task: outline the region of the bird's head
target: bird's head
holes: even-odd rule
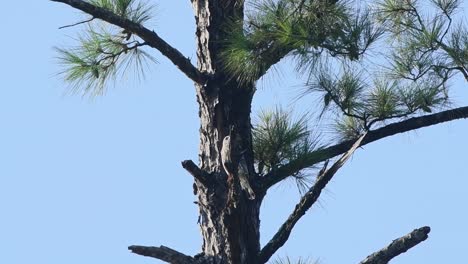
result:
[[[229,136],[225,136],[223,140],[223,145],[226,145],[231,143],[231,137]]]

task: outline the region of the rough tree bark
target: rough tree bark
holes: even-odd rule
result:
[[[195,188],[198,199],[200,218],[200,225],[203,238],[203,256],[212,259],[213,263],[257,263],[256,259],[260,249],[259,238],[259,209],[263,197],[263,193],[257,193],[255,200],[248,200],[244,192],[240,191],[237,184],[229,185],[227,177],[222,165],[220,155],[223,138],[233,131],[236,137],[234,151],[243,151],[251,174],[251,180],[254,190],[257,176],[254,176],[251,125],[250,115],[252,98],[255,90],[254,84],[241,84],[223,72],[219,58],[225,36],[227,32],[228,21],[233,21],[243,17],[243,1],[228,1],[192,0],[196,23],[198,69],[209,77],[205,83],[196,84],[197,100],[199,104],[200,128],[200,147],[199,156],[200,168],[210,175],[209,180],[205,183],[195,179]],[[234,197],[230,196],[229,188],[234,188],[235,193]]]

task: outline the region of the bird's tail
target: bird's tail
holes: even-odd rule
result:
[[[250,200],[254,200],[255,198],[255,194],[248,181],[248,180],[243,177],[240,178],[240,183],[241,189],[243,189],[248,195],[248,199]]]

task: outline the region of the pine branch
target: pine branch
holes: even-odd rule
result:
[[[159,259],[168,263],[177,264],[188,264],[195,263],[195,259],[191,257],[170,248],[163,246],[158,247],[154,247],[140,246],[132,245],[127,248],[133,253],[144,256]]]
[[[299,221],[318,199],[322,191],[336,173],[352,155],[361,144],[366,136],[366,133],[361,135],[348,151],[327,170],[325,166],[319,173],[316,182],[300,200],[300,201],[296,206],[293,212],[286,221],[280,228],[274,236],[263,248],[260,253],[259,259],[260,263],[266,263],[277,250],[285,244],[289,237],[296,223]]]
[[[262,57],[263,64],[258,76],[257,75],[257,79],[259,79],[265,75],[271,67],[272,67],[278,63],[287,55],[294,50],[292,49],[294,48],[283,48],[279,49],[275,47],[272,47],[263,52]]]
[[[87,2],[80,0],[50,0],[54,2],[60,2],[69,5],[90,15],[94,18],[103,20],[109,23],[120,27],[137,35],[151,46],[159,51],[170,60],[187,76],[192,80],[200,84],[204,83],[206,77],[192,64],[188,58],[183,56],[179,51],[170,45],[157,34],[153,31],[148,29],[140,24],[134,22],[128,19],[119,16],[106,9],[95,6]]]
[[[433,114],[412,118],[399,122],[394,123],[369,132],[362,145],[365,145],[383,138],[397,134],[454,120],[468,118],[468,106],[466,106]],[[310,153],[308,157],[304,158],[299,161],[293,161],[269,173],[263,177],[262,182],[263,189],[266,190],[277,183],[294,174],[304,169],[341,154],[348,150],[352,145],[354,141],[352,140],[348,140],[338,144]]]
[[[281,61],[285,57],[289,54],[299,53],[303,53],[311,48],[316,51],[324,49],[335,55],[347,56],[352,55],[346,48],[328,43],[323,38],[315,39],[317,32],[308,32],[314,36],[297,36],[297,32],[291,33],[284,37],[288,38],[296,34],[288,44],[284,43],[284,39],[277,39],[279,35],[284,34],[281,28],[279,31],[267,32],[264,40],[261,45],[256,46],[257,51],[261,49],[261,53],[257,55],[260,57],[256,59],[261,62],[259,72],[257,73],[256,80],[260,79],[264,75],[275,65]],[[311,18],[310,15],[310,6],[306,7],[306,1],[301,0],[294,4],[290,1],[291,6],[289,12],[285,13],[283,17],[278,17],[280,21],[275,21],[283,25],[285,25],[280,22],[291,22],[296,30],[301,23],[305,22],[304,16]],[[324,5],[329,8],[337,5],[338,0],[330,0],[328,1],[321,1],[324,3],[316,4],[320,1],[310,1],[309,5]],[[249,26],[254,28],[260,32],[269,26],[262,25],[253,20],[248,22]],[[314,10],[313,15],[317,21],[315,23],[320,23],[321,18],[320,10]],[[277,8],[275,1],[266,2]],[[304,41],[308,43],[299,47],[297,44]],[[311,30],[311,24],[304,28]],[[321,28],[320,31],[326,31],[330,29]],[[281,1],[285,5],[281,9],[285,7],[287,1]],[[290,19],[296,17],[301,19]],[[361,53],[365,52],[365,49],[360,52]],[[259,11],[262,12],[261,7]],[[335,22],[341,20],[337,19]]]
[[[430,227],[426,226],[414,230],[410,233],[393,241],[393,242],[386,247],[370,255],[364,260],[359,263],[361,264],[386,264],[395,257],[405,252],[428,238],[428,234],[430,231]]]

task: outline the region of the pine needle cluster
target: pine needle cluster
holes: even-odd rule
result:
[[[408,82],[398,79],[390,79],[385,76],[375,77],[369,82],[367,76],[349,66],[345,66],[340,73],[336,74],[330,69],[323,68],[314,75],[307,85],[307,92],[313,92],[321,94],[323,102],[322,114],[326,112],[332,113],[337,120],[336,127],[341,139],[352,139],[375,126],[381,125],[393,119],[404,119],[422,113],[429,113],[436,109],[442,108],[450,104],[447,88],[439,78],[427,78],[417,82]]]
[[[254,126],[253,133],[253,146],[257,170],[260,175],[266,174],[291,161],[299,161],[307,157],[319,148],[319,139],[307,126],[308,119],[307,115],[302,115],[301,117],[294,119],[292,113],[284,110],[279,106],[273,110],[260,112],[258,123]],[[311,182],[303,172],[299,172],[293,176],[300,191],[304,191]]]
[[[429,0],[425,2],[433,7],[430,16],[421,10],[428,8],[420,1],[383,0],[374,7],[379,22],[383,24],[393,40],[392,45],[393,50],[391,57],[394,77],[415,81],[428,76],[432,78],[436,77],[444,81],[448,80],[455,73],[462,73],[468,82],[468,29],[461,24],[454,25],[454,17],[459,9],[461,1],[457,0]]]
[[[148,21],[152,18],[152,13],[154,6],[150,5],[146,2],[142,2],[137,0],[88,0],[88,2],[98,7],[104,8],[121,17],[129,20],[138,24],[142,24]]]
[[[389,45],[384,47],[389,50],[387,57],[391,67],[381,67],[376,73],[364,75],[364,71],[356,70],[357,64],[345,63],[340,66],[342,70],[338,74],[326,66],[312,73],[312,77],[307,84],[308,92],[319,92],[323,97],[323,112],[330,110],[336,119],[336,129],[341,139],[350,139],[354,138],[365,130],[371,129],[374,125],[379,126],[396,119],[404,119],[447,107],[451,104],[449,96],[449,79],[459,72],[468,82],[468,30],[460,24],[455,27],[453,21],[460,4],[458,0],[432,0],[426,1],[384,0],[373,4],[372,11],[375,24],[380,24],[384,31],[385,40]]]
[[[397,121],[443,109],[451,104],[448,81],[459,72],[468,80],[467,68],[468,58],[468,30],[461,24],[456,25],[454,21],[461,1],[455,0],[383,0],[371,3],[369,8],[352,8],[351,1],[253,0],[250,12],[242,27],[237,26],[227,43],[224,57],[226,69],[241,81],[256,81],[271,66],[285,56],[294,57],[298,69],[307,76],[305,93],[313,93],[321,98],[322,104],[320,117],[328,116],[335,123],[334,128],[340,141],[354,139],[366,131]],[[290,113],[278,109],[260,115],[261,120],[254,129],[254,151],[260,174],[274,170],[286,162],[297,164],[319,152],[316,141],[310,139],[306,125],[308,120],[304,117],[294,122]],[[365,51],[378,40],[384,51],[379,63],[364,63]],[[384,61],[391,62],[387,67],[379,64]],[[298,178],[305,173],[297,172]],[[371,65],[377,70],[369,70]]]
[[[356,61],[375,40],[384,32],[372,22],[369,10],[354,12],[346,1],[258,0],[251,3],[250,10],[245,21],[236,21],[232,24],[235,29],[226,41],[226,47],[222,57],[226,70],[241,82],[253,82],[257,80],[275,63],[284,56],[289,55],[297,59],[299,69],[307,68],[314,65],[314,61],[324,52],[334,57],[343,57]]]
[[[318,264],[321,262],[317,260],[312,260],[300,258],[296,261],[294,261],[290,258],[288,257],[284,257],[286,258],[278,258],[271,263],[274,264]]]
[[[72,91],[86,95],[94,96],[103,94],[110,81],[114,81],[119,77],[123,77],[129,70],[133,70],[132,74],[137,77],[143,77],[145,68],[148,62],[156,62],[156,60],[142,48],[147,45],[130,32],[123,31],[101,21],[92,21],[90,20],[86,26],[85,30],[77,39],[78,44],[74,47],[68,48],[56,48],[58,55],[58,59],[64,70],[61,73],[65,80],[71,84]],[[89,2],[99,7],[104,8],[122,17],[137,23],[142,23],[149,20],[151,7],[140,2],[132,0],[89,0]]]
[[[468,81],[468,30],[461,25],[455,26],[452,19],[459,7],[460,0],[428,0],[425,4],[431,4],[434,10],[426,15],[422,15],[422,1],[414,0],[385,0],[373,3],[367,9],[352,7],[352,1],[276,0],[259,0],[251,2],[250,11],[242,25],[233,23],[234,30],[227,42],[223,57],[225,68],[241,82],[255,82],[273,65],[283,57],[288,55],[296,58],[297,68],[307,74],[310,78],[307,83],[308,91],[323,93],[323,113],[327,110],[339,110],[334,112],[338,121],[337,130],[346,138],[351,138],[374,125],[396,118],[405,118],[425,112],[429,113],[448,104],[448,80],[455,74],[461,72]],[[390,51],[387,58],[392,62],[389,70],[380,69],[380,74],[366,77],[349,62],[359,62],[367,49],[380,38],[388,41],[381,44]],[[321,58],[325,55],[341,58],[341,66],[339,61],[331,66],[346,68],[339,74],[329,72],[330,65],[319,67]]]

